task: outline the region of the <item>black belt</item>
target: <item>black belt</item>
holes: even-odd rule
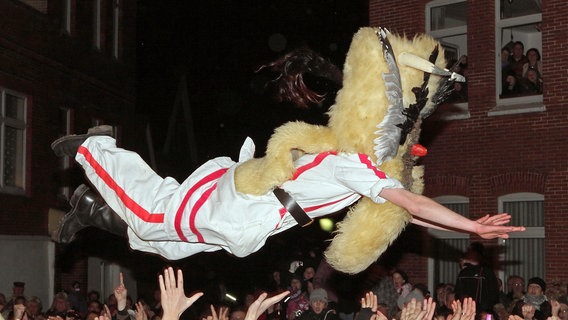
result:
[[[273,192],[279,201],[292,216],[297,222],[297,223],[303,227],[310,225],[313,221],[297,203],[287,192],[279,188],[274,188]]]

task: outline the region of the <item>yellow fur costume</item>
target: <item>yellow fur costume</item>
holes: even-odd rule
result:
[[[235,175],[235,183],[238,191],[251,194],[262,194],[291,177],[293,172],[292,149],[305,153],[315,153],[332,150],[340,152],[368,154],[379,165],[379,169],[391,177],[400,180],[406,188],[416,193],[422,193],[422,168],[414,166],[415,158],[409,151],[419,138],[421,120],[425,114],[429,114],[436,105],[431,102],[442,77],[432,74],[427,83],[428,100],[403,144],[399,146],[393,155],[381,163],[375,154],[375,141],[383,132],[377,130],[377,126],[385,117],[391,104],[387,96],[387,89],[383,76],[391,71],[384,57],[378,34],[381,30],[373,28],[361,28],[354,36],[344,64],[343,84],[329,113],[330,118],[328,126],[316,126],[301,122],[291,122],[277,128],[269,141],[265,157],[248,161],[238,168]],[[359,273],[375,261],[399,235],[411,218],[405,210],[391,203],[376,204],[368,198],[362,198],[349,212],[345,219],[339,223],[336,234],[325,254],[327,261],[337,270],[348,273]],[[438,43],[428,36],[420,35],[410,39],[389,33],[388,39],[397,60],[404,51],[427,60]],[[417,96],[411,89],[422,87],[424,80],[424,71],[397,63],[399,69],[403,103],[405,107],[416,102]],[[444,69],[443,53],[441,49],[434,65]]]

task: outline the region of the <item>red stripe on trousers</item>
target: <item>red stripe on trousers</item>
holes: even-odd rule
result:
[[[164,219],[164,213],[151,213],[143,208],[131,198],[124,191],[94,157],[86,147],[80,146],[78,150],[78,153],[82,154],[89,165],[93,168],[95,172],[103,181],[107,186],[115,192],[118,197],[130,211],[131,211],[138,217],[145,222],[152,223],[163,223]]]
[[[208,175],[200,180],[195,184],[191,187],[184,197],[176,213],[174,224],[175,229],[181,241],[189,242],[187,238],[183,233],[181,227],[181,220],[186,206],[190,198],[196,190],[205,184],[218,179],[228,170],[228,168],[224,168],[216,171]],[[201,235],[197,232],[193,230],[192,225],[194,222],[195,216],[197,212],[194,207],[191,212],[190,219],[190,228],[199,238]],[[204,195],[202,195],[197,202],[202,201]],[[203,203],[199,204],[199,208],[200,207]],[[207,196],[208,198],[210,194],[208,189],[209,194]],[[203,241],[202,236],[200,241]],[[216,183],[214,187],[216,188]],[[204,198],[203,202],[206,200]]]

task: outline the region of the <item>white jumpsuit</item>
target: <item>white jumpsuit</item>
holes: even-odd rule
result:
[[[239,257],[244,257],[260,249],[268,237],[298,225],[294,219],[272,193],[260,196],[241,194],[235,190],[234,173],[236,167],[254,155],[254,144],[248,137],[241,150],[240,162],[236,163],[227,157],[219,157],[208,161],[197,169],[181,184],[171,177],[162,178],[152,170],[138,154],[117,147],[114,138],[105,136],[94,136],[87,139],[79,149],[75,160],[84,168],[87,177],[108,204],[129,225],[128,232],[130,246],[134,249],[158,254],[168,259],[181,259],[197,253],[223,249]],[[403,188],[397,180],[389,178],[375,167],[368,156],[359,154],[337,154],[328,152],[316,155],[304,155],[296,161],[297,170],[293,178],[280,187],[288,192],[312,219],[336,212],[354,203],[363,195],[378,203],[385,202],[378,195],[383,188]]]

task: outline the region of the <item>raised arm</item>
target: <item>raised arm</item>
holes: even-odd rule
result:
[[[506,214],[501,214],[493,216],[485,216],[476,221],[467,218],[443,206],[431,199],[422,195],[412,193],[404,189],[396,189],[383,189],[379,195],[383,198],[393,203],[406,209],[414,218],[413,222],[417,224],[429,227],[434,227],[438,229],[445,230],[461,231],[469,233],[474,233],[485,239],[500,238],[508,238],[510,233],[524,231],[525,227],[507,226],[502,225],[510,222],[510,215]]]
[[[163,276],[159,274],[159,285],[161,293],[161,300],[163,311],[162,320],[178,320],[182,313],[204,294],[200,292],[188,297],[185,295],[183,283],[183,274],[181,270],[177,270],[177,282],[174,269],[170,267],[166,269],[165,268]]]

